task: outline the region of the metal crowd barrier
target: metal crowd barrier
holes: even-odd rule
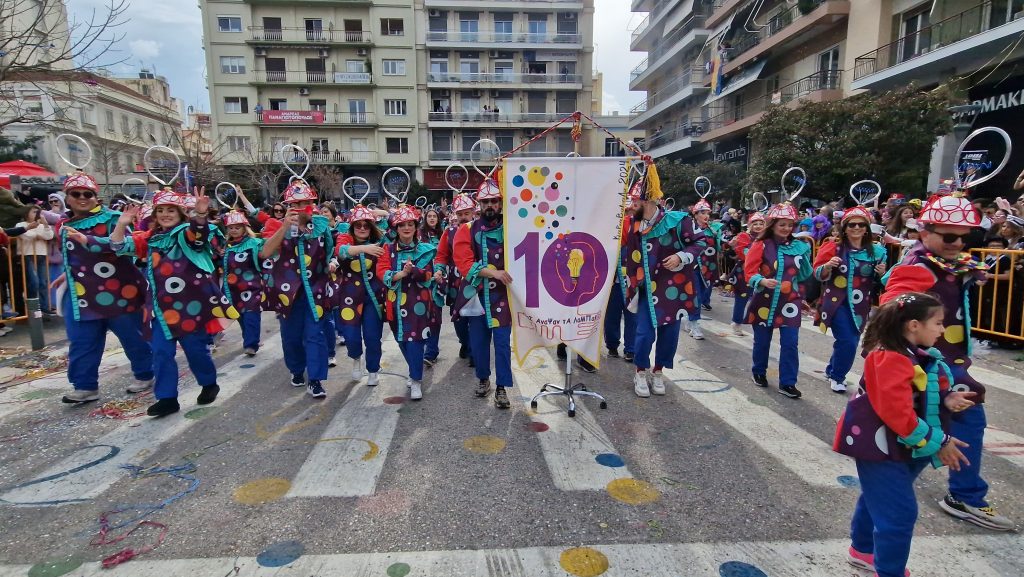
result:
[[[0,323],[17,323],[30,320],[35,311],[31,310],[31,305],[38,302],[39,295],[36,290],[30,291],[28,270],[29,256],[22,254],[18,249],[18,238],[9,238],[9,243],[0,247],[3,251],[0,261],[0,314],[2,318]],[[50,309],[56,309],[59,304],[54,302],[49,286],[52,281],[48,258],[48,254],[37,258],[46,259],[45,274],[47,301]],[[33,335],[33,345],[36,345],[36,335]],[[36,295],[30,299],[29,295],[34,293]]]
[[[983,285],[977,286],[971,296],[971,332],[998,338],[1024,341],[1024,251],[995,249],[975,249],[970,252],[981,261],[990,263],[990,279]]]

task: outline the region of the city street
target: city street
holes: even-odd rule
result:
[[[847,399],[830,391],[822,374],[832,342],[806,322],[801,334],[801,401],[753,386],[749,378],[750,337],[731,336],[727,324],[732,301],[716,295],[702,343],[682,335],[668,395],[640,400],[632,393],[632,368],[620,359],[604,358],[599,373],[574,375],[608,397],[607,411],[588,401],[569,419],[561,399],[543,400],[534,412],[528,400],[546,382],[561,382],[562,364],[549,352],[535,352],[516,374],[510,412],[473,396],[474,373],[457,355],[450,323],[445,325],[441,362],[427,373],[424,400],[405,400],[404,364],[393,340],[385,338],[385,375],[376,389],[351,381],[351,366],[341,347],[322,402],[289,385],[273,316],[264,315],[264,347],[253,360],[241,354],[238,329],[230,330],[216,353],[222,392],[213,406],[195,408],[196,387],[181,355],[182,412],[160,420],[135,415],[149,403],[119,405],[126,419],[90,415],[103,402],[120,399],[132,376],[113,336],[101,372],[101,402],[79,407],[60,404],[67,377],[59,371],[0,391],[0,576],[117,575],[325,575],[337,576],[474,575],[867,576],[846,563],[848,521],[858,492],[853,461],[830,451],[835,422]],[[918,576],[1018,576],[1024,573],[1024,541],[1019,534],[997,534],[948,517],[934,504],[945,492],[945,472],[928,470],[918,483],[920,514],[909,569]],[[985,470],[993,503],[1008,517],[1024,521],[1024,382],[1016,352],[996,351],[978,359],[975,376],[990,386]],[[129,547],[139,555],[108,571],[99,561]],[[148,522],[121,540],[142,519]]]

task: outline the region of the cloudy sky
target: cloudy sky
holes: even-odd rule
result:
[[[204,79],[205,57],[202,50],[201,15],[197,0],[131,0],[125,16],[128,21],[118,29],[124,36],[117,54],[111,55],[107,62],[125,61],[110,68],[116,75],[135,75],[143,66],[169,79],[173,94],[198,110],[209,110],[210,105]],[[643,17],[630,13],[628,0],[595,0],[596,7],[595,24],[595,67],[604,74],[604,108],[606,112],[616,110],[625,113],[641,99],[640,94],[628,92],[629,72],[643,59],[643,53],[629,53],[630,31]],[[102,14],[111,0],[67,0],[70,21],[87,22],[94,12]]]

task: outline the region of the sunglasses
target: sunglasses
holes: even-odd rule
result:
[[[481,206],[492,205],[500,205],[502,200],[498,199],[485,199],[485,200],[478,201]]]
[[[846,225],[846,228],[853,228],[858,229],[867,228],[868,224],[867,223],[859,222],[851,222]]]
[[[85,198],[86,199],[92,199],[96,197],[95,193],[91,191],[70,191],[66,194],[71,197],[77,199]]]
[[[284,209],[280,208],[275,208],[274,207],[273,212],[278,213],[282,213],[286,212]]]
[[[371,225],[368,223],[363,221],[359,221],[359,222],[354,223],[351,225],[353,229],[370,229]]]
[[[934,231],[930,231],[931,233],[936,235],[940,237],[945,244],[953,244],[959,241],[965,245],[971,233],[962,234],[948,233],[938,233]]]

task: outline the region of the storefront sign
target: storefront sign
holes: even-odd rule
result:
[[[973,119],[972,129],[976,130],[985,127],[996,127],[1006,131],[1013,144],[1007,168],[987,182],[982,183],[971,191],[972,196],[991,198],[1012,194],[1013,183],[1024,161],[1024,123],[1021,119],[1024,114],[1024,74],[1018,74],[1006,78],[1000,77],[996,83],[972,87],[967,94],[972,103],[981,107],[977,117]],[[996,134],[990,134],[969,143],[969,148],[974,151],[984,150],[988,153],[981,157],[968,158],[967,151],[959,161],[982,165],[999,162],[1006,146]],[[971,117],[967,117],[959,121],[971,121]]]

